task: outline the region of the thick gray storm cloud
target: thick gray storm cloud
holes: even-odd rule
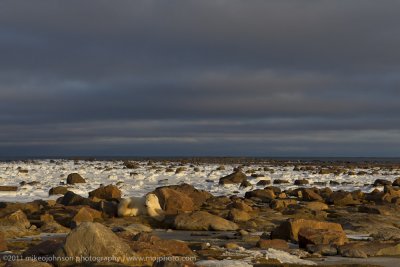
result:
[[[6,0],[0,2],[0,156],[79,155],[184,155],[297,156],[400,156],[400,29],[400,1],[373,0],[334,1],[330,0],[254,1],[170,1],[76,0],[60,1],[48,0],[30,1]]]

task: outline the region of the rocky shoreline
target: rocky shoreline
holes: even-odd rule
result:
[[[88,192],[88,197],[72,192],[73,187],[88,182],[82,174],[72,172],[57,186],[50,189],[48,193],[58,199],[43,199],[26,202],[0,202],[0,249],[3,266],[77,266],[84,263],[93,266],[289,266],[323,265],[342,266],[351,265],[391,266],[382,259],[382,265],[375,260],[367,261],[379,257],[400,257],[400,179],[375,179],[369,193],[358,189],[350,191],[332,190],[335,180],[325,184],[311,184],[307,178],[293,180],[294,187],[283,188],[279,185],[290,183],[284,177],[277,179],[264,179],[265,173],[271,171],[270,166],[261,168],[258,162],[256,168],[253,164],[235,165],[229,174],[221,176],[214,186],[219,187],[235,186],[246,191],[243,196],[233,194],[217,195],[185,183],[158,186],[150,192],[156,194],[165,213],[165,219],[160,222],[146,215],[134,217],[117,217],[117,206],[123,195],[122,183],[118,182],[103,185]],[[396,174],[400,167],[393,164],[371,163],[347,163],[343,164],[276,162],[277,165],[291,166],[294,172],[314,172],[319,175],[336,175],[345,173],[351,175],[371,174],[375,172]],[[161,171],[177,174],[199,169],[198,162],[167,162]],[[122,166],[128,173],[144,165],[156,166],[151,162],[124,161]],[[7,184],[0,186],[0,191],[18,190],[18,186]],[[222,164],[215,169],[226,168]],[[39,258],[43,261],[29,261]],[[205,174],[203,183],[207,183]],[[354,258],[363,260],[357,262]]]

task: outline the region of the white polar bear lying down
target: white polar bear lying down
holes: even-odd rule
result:
[[[164,218],[164,212],[161,207],[159,201],[158,197],[156,195],[151,193],[146,195],[142,197],[131,197],[126,199],[122,199],[118,206],[118,216],[122,217],[125,216],[129,216],[148,215],[161,222]]]

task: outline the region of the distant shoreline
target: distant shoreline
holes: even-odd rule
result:
[[[242,163],[272,162],[311,163],[400,163],[400,157],[269,157],[223,156],[9,156],[11,157],[4,156],[0,156],[0,162],[33,160],[49,160],[54,159],[77,160],[95,161],[130,160],[142,161],[149,160],[161,161],[165,160],[170,161],[180,161],[206,163]]]

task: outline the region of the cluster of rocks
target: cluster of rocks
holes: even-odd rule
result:
[[[115,265],[145,266],[170,266],[166,261],[163,265],[159,262],[154,262],[150,257],[173,256],[194,256],[198,259],[224,259],[230,256],[225,251],[233,253],[246,249],[257,250],[275,249],[312,259],[336,255],[363,258],[378,256],[400,256],[400,178],[390,184],[385,180],[376,181],[374,186],[384,186],[382,191],[377,189],[368,194],[358,191],[332,191],[329,187],[323,188],[309,187],[306,180],[295,180],[299,188],[283,190],[266,182],[266,188],[247,191],[244,197],[232,196],[216,196],[187,184],[165,186],[156,188],[152,193],[156,194],[166,215],[162,223],[147,216],[117,218],[117,207],[121,197],[121,190],[115,185],[102,186],[90,192],[87,198],[72,192],[69,187],[77,183],[86,183],[85,179],[76,173],[68,175],[66,185],[50,188],[49,195],[63,195],[56,200],[39,200],[27,203],[0,203],[0,251],[10,251],[22,257],[40,256],[77,257],[115,257],[113,261]],[[194,237],[202,232],[223,231],[219,243],[209,244],[195,239],[187,241],[160,238],[152,229],[164,229],[169,232],[190,231]],[[238,168],[234,173],[221,178],[219,182],[220,186],[237,183],[246,188],[247,175]],[[65,235],[39,242],[35,240],[28,241],[21,245],[17,238],[25,236],[34,236],[41,233],[56,233]],[[39,266],[71,266],[77,263],[53,260]],[[355,235],[367,233],[370,240],[353,240],[350,235]],[[126,161],[125,168],[130,169],[139,168]],[[192,265],[196,263],[188,261],[175,266]],[[267,263],[261,259],[255,258],[253,263]],[[8,266],[18,266],[16,262],[7,262]],[[139,257],[147,257],[145,261],[138,262]],[[175,169],[176,174],[181,172],[185,169]],[[230,237],[227,233],[234,233]]]

